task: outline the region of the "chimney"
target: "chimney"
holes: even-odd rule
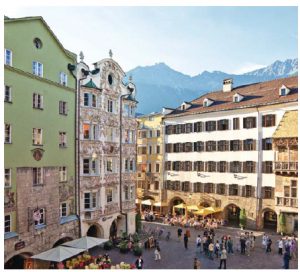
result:
[[[229,79],[224,79],[223,82],[223,92],[231,92],[232,90],[233,83],[233,79],[231,78]]]

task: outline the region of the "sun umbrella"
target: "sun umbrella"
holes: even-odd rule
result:
[[[86,236],[83,237],[75,240],[74,240],[64,243],[63,246],[66,246],[74,248],[83,248],[86,250],[96,246],[99,246],[109,240],[107,239],[103,239]]]
[[[44,260],[49,261],[60,262],[64,260],[72,257],[86,250],[82,248],[74,248],[62,246],[58,246],[49,250],[33,256],[30,258]]]
[[[200,210],[198,206],[194,205],[193,205],[186,206],[187,210],[190,211],[196,211]]]

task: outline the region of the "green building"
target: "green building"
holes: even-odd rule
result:
[[[9,18],[5,16],[4,21],[4,90],[4,121],[5,137],[4,141],[5,209],[5,250],[5,268],[19,268],[33,265],[28,257],[53,247],[67,240],[77,238],[79,234],[75,205],[75,119],[76,81],[68,69],[68,64],[76,64],[76,54],[66,50],[42,17]]]

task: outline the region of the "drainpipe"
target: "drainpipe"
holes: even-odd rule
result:
[[[75,159],[75,211],[77,217],[79,221],[79,235],[81,238],[82,234],[81,226],[80,209],[80,151],[80,143],[79,139],[80,133],[80,126],[79,122],[80,110],[80,89],[81,81],[87,78],[87,76],[89,72],[84,69],[81,70],[85,77],[78,79],[76,75],[74,74],[75,66],[71,64],[68,64],[68,69],[74,78],[76,83],[76,89],[75,98],[76,102],[75,107]]]

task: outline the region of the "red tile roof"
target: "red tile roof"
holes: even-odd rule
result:
[[[223,90],[204,94],[198,98],[190,102],[192,106],[185,110],[180,110],[180,107],[176,109],[171,113],[165,116],[165,118],[172,117],[175,115],[179,116],[219,111],[231,110],[243,108],[248,108],[267,105],[273,104],[284,103],[295,101],[298,101],[298,76],[292,76],[294,77],[283,78],[270,81],[250,84],[236,87],[230,92],[223,92]],[[290,89],[290,93],[285,96],[279,96],[279,88],[283,85]],[[233,95],[237,93],[244,96],[243,100],[237,103],[233,102]],[[210,107],[203,107],[203,100],[206,98],[213,100],[214,102]]]

